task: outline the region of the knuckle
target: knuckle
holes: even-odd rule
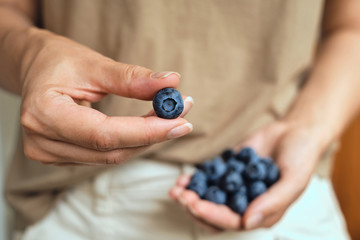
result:
[[[26,111],[22,111],[20,118],[20,121],[22,126],[24,130],[28,132],[32,132],[35,131],[35,120],[34,116],[30,112],[25,110]]]
[[[24,153],[27,158],[31,160],[36,160],[38,156],[39,155],[37,150],[25,142],[24,143]]]
[[[138,73],[141,69],[142,68],[136,65],[128,64],[127,64],[124,69],[125,77],[125,79],[128,83],[135,78],[137,74],[135,73]]]
[[[119,155],[119,153],[112,153],[107,155],[104,160],[105,165],[118,165],[124,162],[125,159],[121,151]]]
[[[96,131],[92,136],[90,140],[93,148],[98,151],[106,151],[110,150],[114,148],[114,144],[109,134],[108,133],[100,132]]]
[[[28,143],[24,142],[24,153],[27,158],[34,161],[45,163],[50,163],[52,162],[40,149],[35,147]]]
[[[156,135],[157,131],[155,131],[153,127],[144,119],[145,123],[144,122],[144,127],[142,139],[143,146],[147,146],[152,144],[157,143],[160,141],[156,140]]]
[[[137,94],[138,93],[134,92],[133,85],[136,79],[143,70],[143,68],[139,66],[129,64],[124,67],[124,77],[123,79],[125,84],[124,86],[126,89],[127,93],[129,96],[131,98]]]
[[[152,141],[153,131],[151,127],[147,126],[147,128],[146,126],[143,134],[143,146],[147,146],[152,144]]]

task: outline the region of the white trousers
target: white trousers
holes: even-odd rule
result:
[[[271,228],[245,232],[226,232],[214,235],[205,231],[190,219],[183,209],[168,197],[168,191],[175,183],[178,176],[184,172],[184,165],[171,163],[167,163],[138,159],[106,172],[67,191],[59,200],[54,208],[44,219],[27,229],[21,239],[26,240],[114,240],[206,240],[231,240],[235,239],[250,240],[336,240],[349,239],[343,218],[340,212],[329,180],[313,177],[308,187],[302,195],[288,210],[279,223]]]

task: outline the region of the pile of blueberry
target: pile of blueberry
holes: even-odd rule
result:
[[[194,191],[200,198],[219,204],[225,204],[230,207],[233,211],[242,215],[251,201],[264,192],[278,180],[280,176],[280,171],[276,164],[269,158],[259,158],[252,148],[243,148],[240,152],[236,153],[231,150],[225,150],[222,154],[209,161],[196,165],[197,170],[193,175],[187,189]]]

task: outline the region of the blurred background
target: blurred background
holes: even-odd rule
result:
[[[7,207],[3,194],[5,177],[15,146],[17,135],[18,134],[20,101],[19,97],[11,94],[0,89],[0,188],[1,192],[0,201],[0,240],[4,239],[9,239],[9,230],[11,227],[11,212]]]
[[[336,160],[333,169],[332,180],[343,212],[347,221],[348,228],[353,240],[360,239],[360,173],[360,147],[358,146],[360,137],[360,115],[348,128],[341,138],[340,144],[340,148],[336,156]],[[19,116],[19,111],[20,103],[19,98],[0,89],[0,178],[0,189],[3,193],[3,186],[7,170],[13,153],[18,132]],[[9,234],[11,213],[7,207],[3,194],[1,194],[0,201],[0,239],[8,239],[7,234]]]

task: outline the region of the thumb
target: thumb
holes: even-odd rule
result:
[[[316,165],[316,160],[320,157],[321,151],[319,151],[319,147],[316,143],[309,140],[312,139],[307,133],[296,130],[287,133],[277,145],[276,150],[275,158],[281,172],[281,176],[279,181],[269,188],[270,189],[257,198],[251,203],[244,216],[245,228],[248,230],[260,227],[269,227],[275,224],[282,216],[291,204],[300,196],[307,186],[309,182]]]
[[[139,66],[128,64],[113,62],[108,68],[103,79],[99,79],[96,84],[100,87],[103,92],[119,95],[124,97],[135,98],[143,100],[151,100],[156,93],[161,89],[167,87],[171,87],[175,88],[178,86],[180,79],[180,74],[176,72],[165,71],[163,72],[153,72],[152,70]]]

